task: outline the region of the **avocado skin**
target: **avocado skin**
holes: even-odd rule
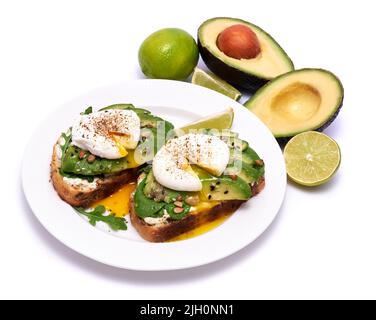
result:
[[[339,113],[343,105],[344,97],[344,95],[342,95],[342,98],[336,111],[322,126],[314,130],[315,131],[321,132],[331,125],[334,120],[335,120]]]
[[[227,17],[216,17],[207,20],[201,24],[198,30],[197,37],[198,41],[197,41],[200,54],[203,60],[209,69],[218,76],[238,89],[243,89],[250,92],[252,94],[273,79],[264,78],[242,71],[225,63],[210,52],[207,48],[203,46],[200,36],[200,30],[204,24],[219,19],[229,19],[238,22],[252,25],[252,24],[245,20]],[[289,62],[292,70],[296,69],[293,62],[286,52],[272,36],[264,30],[259,27],[254,25],[254,26],[258,28],[273,41],[279,48],[281,52]]]
[[[203,60],[209,69],[218,76],[226,81],[238,89],[244,89],[251,92],[251,93],[255,92],[260,88],[266,84],[270,80],[260,78],[246,73],[228,65],[223,62],[219,59],[214,56],[210,51],[201,45],[200,39],[198,36],[198,43],[199,51]]]

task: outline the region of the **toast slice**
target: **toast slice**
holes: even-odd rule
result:
[[[211,208],[196,212],[190,213],[181,220],[170,221],[166,220],[154,225],[150,225],[137,215],[134,206],[133,194],[132,196],[130,210],[130,217],[132,225],[145,240],[152,242],[165,242],[174,238],[184,233],[197,228],[197,227],[231,214],[239,208],[246,201],[240,200],[233,200],[223,201]],[[252,187],[253,195],[256,195],[262,191],[265,185],[265,180],[262,176]]]
[[[62,200],[73,206],[84,207],[88,207],[98,200],[101,200],[109,196],[125,184],[136,181],[137,177],[137,169],[127,169],[117,174],[109,175],[103,178],[94,178],[94,181],[90,182],[86,180],[78,178],[69,178],[65,177],[60,174],[61,158],[61,146],[57,143],[54,145],[52,158],[50,166],[50,174],[52,183],[56,191]]]

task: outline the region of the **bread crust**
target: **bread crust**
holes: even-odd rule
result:
[[[138,217],[135,211],[133,198],[132,198],[130,210],[130,217],[132,225],[145,240],[152,242],[164,242],[196,228],[204,224],[218,219],[224,216],[229,215],[239,208],[244,201],[235,200],[231,201],[224,201],[212,208],[195,213],[191,213],[182,219],[180,220],[173,221],[160,225],[149,225],[142,219]]]
[[[118,174],[99,179],[97,180],[95,188],[86,189],[75,186],[73,186],[65,181],[63,177],[60,173],[60,160],[56,151],[56,146],[59,144],[54,144],[52,159],[50,166],[50,174],[52,183],[56,191],[62,200],[73,206],[84,207],[88,207],[95,202],[103,199],[109,196],[116,191],[122,186],[128,183],[136,181],[137,177],[137,169],[127,169]]]
[[[189,213],[187,216],[180,220],[169,222],[165,224],[155,225],[148,225],[143,219],[138,217],[135,211],[133,195],[132,194],[130,210],[130,217],[132,225],[145,240],[152,242],[165,242],[174,238],[184,233],[197,228],[202,225],[231,214],[239,208],[246,201],[236,200],[223,201],[212,208],[195,213]],[[265,185],[265,180],[263,176],[252,188],[254,195],[256,195],[261,192]]]

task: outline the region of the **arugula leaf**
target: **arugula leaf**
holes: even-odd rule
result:
[[[152,167],[151,165],[147,165],[143,167],[142,167],[138,170],[138,174],[144,173],[147,174],[151,171]]]
[[[91,106],[86,109],[85,110],[85,111],[80,114],[84,115],[87,115],[92,113],[93,112],[93,108]]]
[[[145,177],[140,184],[138,186],[136,190],[134,198],[135,204],[135,210],[137,215],[142,218],[151,217],[155,218],[163,216],[163,210],[162,210],[166,204],[167,203],[161,202],[156,202],[153,200],[146,197],[144,193],[144,189],[146,181]]]
[[[113,231],[123,230],[127,230],[126,220],[122,218],[116,217],[113,215],[104,215],[106,211],[105,207],[101,205],[98,205],[94,210],[89,212],[84,209],[85,208],[79,207],[73,207],[78,213],[83,215],[87,217],[89,219],[89,223],[93,226],[95,226],[97,222],[101,221],[102,222],[106,223]]]
[[[63,158],[66,152],[66,151],[70,145],[72,140],[72,136],[70,135],[65,134],[67,133],[62,133],[61,136],[62,137],[64,138],[65,143],[62,147],[61,145],[62,154],[62,158]]]

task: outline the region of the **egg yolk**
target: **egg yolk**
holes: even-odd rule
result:
[[[127,143],[128,136],[126,134],[112,133],[111,132],[111,137],[115,143],[121,157],[125,157],[128,153],[128,152],[125,147],[125,146]]]
[[[206,233],[218,227],[228,220],[232,213],[229,214],[224,216],[211,222],[206,223],[192,230],[182,234],[168,241],[168,242],[172,242],[186,240],[197,237]]]
[[[135,150],[129,150],[126,152],[128,152],[127,156],[128,168],[135,168],[139,166],[140,166],[140,162],[139,164],[135,157]]]
[[[125,185],[114,193],[108,197],[95,203],[92,207],[95,207],[99,205],[103,205],[106,209],[108,211],[113,214],[117,217],[123,217],[129,213],[130,203],[130,199],[131,193],[136,189],[136,183],[131,183]]]

